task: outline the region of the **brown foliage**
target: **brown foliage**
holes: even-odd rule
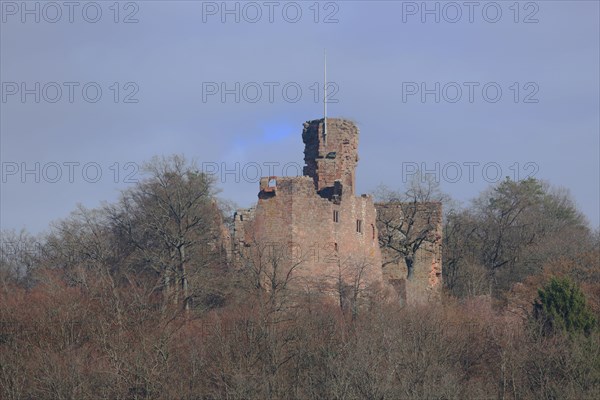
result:
[[[445,304],[403,308],[393,303],[368,303],[355,315],[344,313],[332,299],[296,297],[288,308],[273,307],[267,295],[260,291],[235,293],[238,300],[222,308],[200,313],[187,313],[177,306],[166,310],[136,287],[113,288],[100,276],[90,277],[86,287],[67,284],[59,273],[43,272],[40,284],[30,290],[6,286],[0,295],[0,397],[4,399],[179,399],[222,398],[239,399],[320,398],[343,399],[366,398],[391,399],[453,398],[594,398],[600,388],[600,339],[597,333],[590,338],[538,337],[521,320],[493,313],[489,296],[458,303],[447,298]]]

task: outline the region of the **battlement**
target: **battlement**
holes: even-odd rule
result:
[[[270,177],[264,177],[260,179],[259,194],[259,199],[266,199],[273,196],[309,195],[314,194],[315,190],[312,179],[309,177],[304,176],[296,177],[284,177],[272,176]]]

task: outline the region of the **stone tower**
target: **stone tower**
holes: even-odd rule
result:
[[[325,198],[332,199],[336,196],[341,196],[343,191],[344,195],[353,196],[355,192],[355,171],[358,160],[358,129],[354,123],[341,119],[327,119],[327,131],[325,135],[323,119],[305,122],[302,137],[305,145],[304,156],[305,165],[303,174],[312,178],[318,194]]]
[[[234,251],[241,259],[242,264],[260,265],[261,271],[276,265],[278,269],[293,270],[293,281],[303,287],[319,287],[321,293],[340,291],[341,286],[352,285],[360,274],[361,285],[383,285],[382,260],[377,237],[376,210],[371,196],[365,195],[355,196],[355,171],[357,164],[358,129],[353,122],[341,119],[327,118],[327,136],[325,136],[323,119],[304,122],[302,137],[305,147],[305,164],[303,177],[261,177],[256,207],[248,210],[239,210],[234,217]],[[278,260],[264,259],[264,254],[278,254]],[[269,251],[262,251],[267,246]]]
[[[261,271],[268,276],[271,268],[275,277],[290,276],[298,288],[315,288],[320,293],[339,294],[356,283],[359,276],[362,285],[371,287],[391,283],[404,303],[415,303],[437,299],[441,290],[441,233],[442,209],[440,203],[404,203],[375,205],[370,195],[355,195],[355,173],[358,161],[358,128],[352,121],[328,117],[326,133],[323,119],[308,121],[303,124],[302,139],[305,145],[303,177],[261,177],[257,205],[249,210],[238,210],[234,218],[233,249],[237,265],[250,265],[252,270]],[[403,226],[409,223],[413,232],[427,232],[427,239],[414,255],[414,277],[408,280],[405,259],[385,246],[383,250],[378,246],[381,238],[385,243],[385,231],[378,226],[378,214],[387,216],[393,226]],[[268,281],[263,286],[268,289]]]

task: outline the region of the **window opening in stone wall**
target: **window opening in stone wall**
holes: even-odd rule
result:
[[[362,220],[357,220],[356,227],[356,229],[358,233],[362,233]]]
[[[339,221],[339,212],[338,210],[334,210],[333,213],[333,221],[336,223],[340,222]]]

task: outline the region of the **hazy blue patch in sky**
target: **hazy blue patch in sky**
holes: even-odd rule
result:
[[[271,143],[280,141],[285,138],[297,132],[297,127],[290,124],[280,123],[272,123],[266,124],[263,128],[263,132],[262,141],[265,143]]]

